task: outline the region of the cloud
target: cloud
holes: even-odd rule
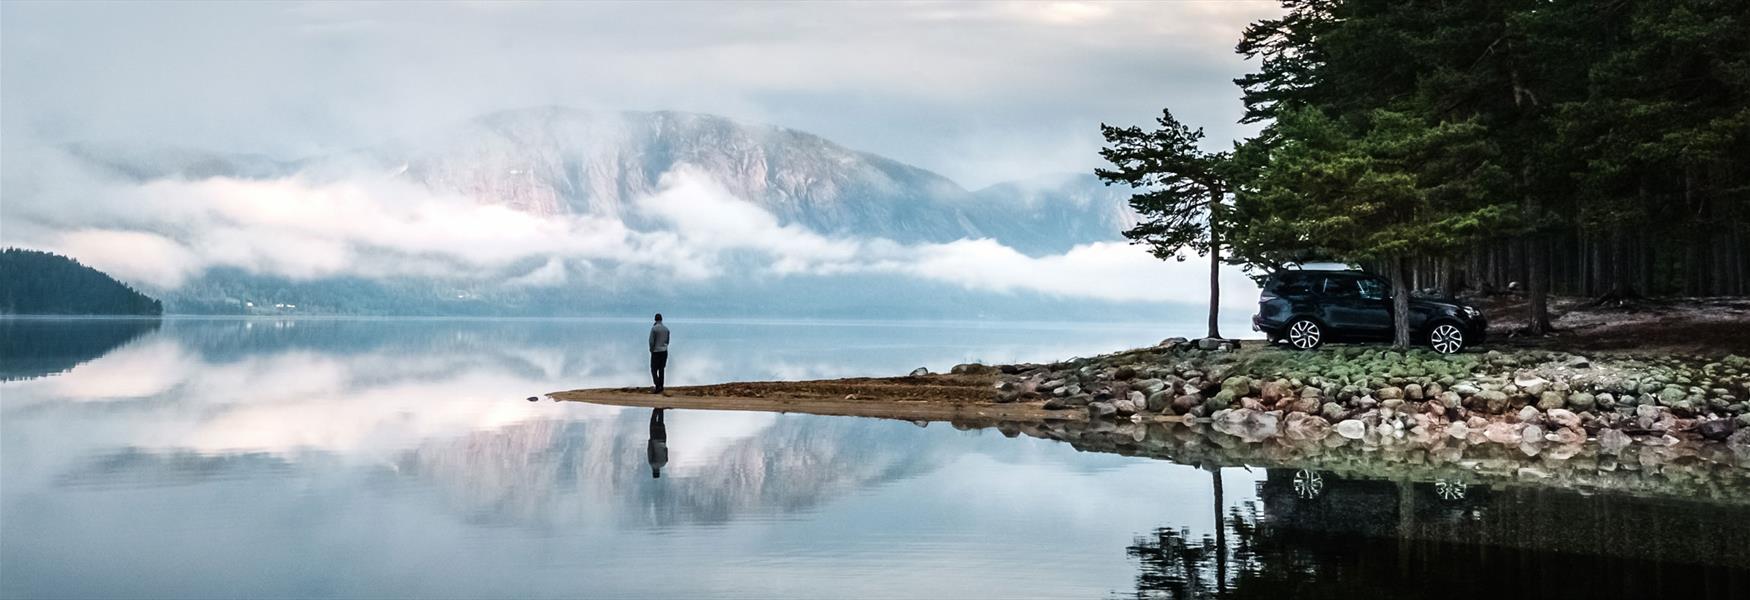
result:
[[[328,181],[301,175],[265,180],[227,178],[163,179],[139,183],[111,180],[63,164],[46,169],[53,181],[83,181],[70,189],[10,198],[0,211],[9,229],[5,242],[62,252],[125,280],[171,291],[207,270],[222,267],[298,280],[345,276],[371,278],[425,278],[506,283],[518,287],[550,287],[579,283],[572,270],[630,285],[656,286],[750,275],[771,278],[866,274],[897,275],[995,293],[1026,293],[1101,300],[1203,302],[1207,270],[1202,262],[1162,262],[1138,247],[1116,242],[1087,244],[1058,255],[1031,257],[989,239],[966,239],[948,243],[905,244],[878,237],[828,236],[781,220],[761,207],[737,197],[703,171],[683,166],[661,175],[656,192],[633,200],[633,211],[657,227],[638,230],[615,218],[578,214],[540,215],[446,193],[384,175],[353,175]],[[1229,305],[1251,304],[1256,288],[1235,269],[1222,274]]]
[[[1168,104],[1184,119],[1208,126],[1214,146],[1247,134],[1233,80],[1248,68],[1232,50],[1245,23],[1281,12],[1277,1],[1121,3],[1047,2],[959,3],[492,3],[190,4],[0,3],[0,126],[8,137],[33,136],[52,143],[99,140],[265,153],[291,158],[371,145],[496,110],[554,104],[591,108],[706,112],[797,128],[946,174],[973,188],[1038,172],[1089,170],[1097,162],[1098,122],[1144,123]]]

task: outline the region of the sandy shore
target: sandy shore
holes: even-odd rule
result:
[[[662,396],[651,394],[648,388],[581,389],[548,394],[556,400],[636,407],[805,413],[834,416],[854,416],[919,421],[987,422],[1008,421],[1033,422],[1049,420],[1085,421],[1089,416],[1082,410],[1045,410],[1042,402],[995,402],[996,373],[975,375],[945,374],[883,378],[860,378],[783,382],[747,382],[668,388]],[[1178,421],[1176,416],[1162,419]]]

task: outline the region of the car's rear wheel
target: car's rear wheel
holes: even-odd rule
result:
[[[1323,344],[1323,332],[1318,323],[1307,319],[1301,319],[1290,324],[1287,328],[1285,337],[1290,345],[1300,350],[1312,350]]]
[[[1465,339],[1463,330],[1452,323],[1438,323],[1429,332],[1429,345],[1435,351],[1442,354],[1450,354],[1460,352],[1465,346]]]

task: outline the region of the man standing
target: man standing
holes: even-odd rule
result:
[[[649,333],[649,348],[651,356],[651,370],[654,386],[653,394],[662,394],[664,387],[664,381],[670,336],[670,332],[662,322],[662,316],[659,312],[654,318],[655,322]]]

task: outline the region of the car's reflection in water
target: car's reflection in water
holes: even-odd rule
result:
[[[1183,530],[1161,529],[1137,540],[1127,551],[1140,562],[1137,597],[1337,598],[1551,597],[1556,598],[1741,597],[1750,586],[1750,513],[1744,506],[1676,499],[1594,494],[1548,488],[1484,485],[1455,478],[1428,481],[1360,479],[1312,469],[1270,469],[1258,486],[1258,500],[1217,515],[1224,539],[1191,539]]]

